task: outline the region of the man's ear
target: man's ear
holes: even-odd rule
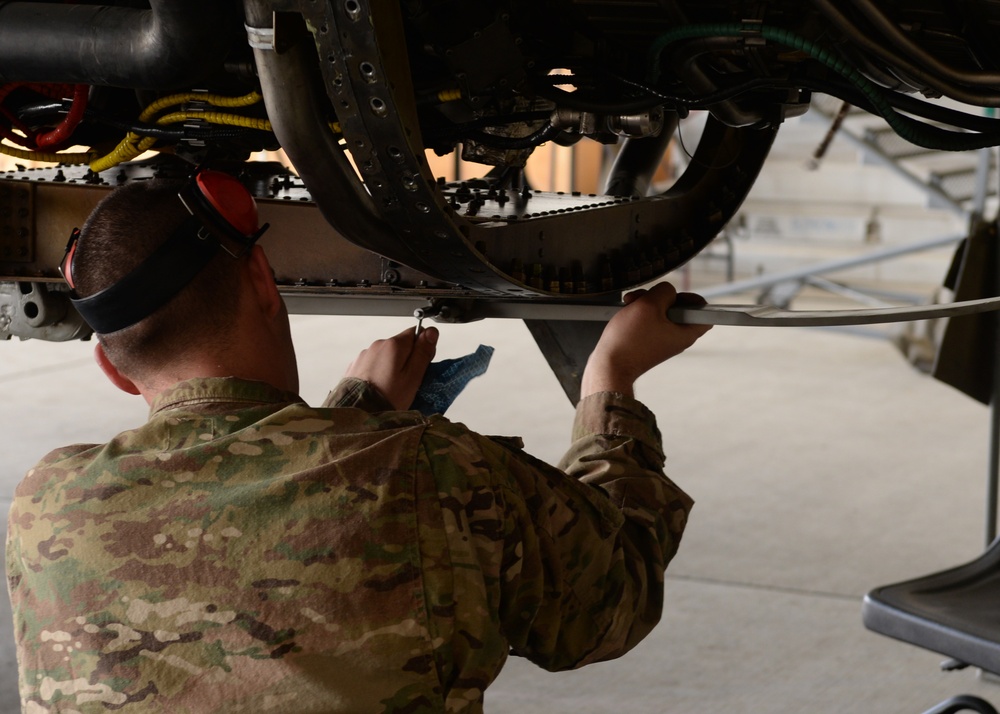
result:
[[[95,348],[95,358],[99,366],[109,380],[119,389],[129,394],[135,395],[139,395],[141,392],[131,380],[126,377],[111,363],[103,349],[102,345],[98,343]]]
[[[258,304],[268,317],[273,317],[281,311],[283,305],[283,301],[277,287],[274,272],[261,246],[255,245],[248,256],[249,277],[254,290]]]

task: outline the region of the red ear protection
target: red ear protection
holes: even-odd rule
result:
[[[258,215],[256,203],[243,185],[236,179],[228,174],[216,171],[204,170],[195,174],[194,181],[207,203],[215,210],[221,220],[225,221],[244,236],[253,235],[258,229]]]
[[[80,228],[73,228],[71,235],[66,247],[64,256],[58,268],[60,273],[70,288],[75,291],[75,284],[72,272],[73,263],[80,235]]]
[[[239,256],[248,250],[269,226],[258,227],[258,217],[256,204],[246,188],[236,179],[228,174],[211,170],[199,170],[179,193],[179,198],[190,213],[197,218],[210,233],[220,240],[220,245],[232,255]]]
[[[71,301],[90,326],[99,334],[108,334],[128,327],[144,319],[164,305],[198,274],[221,248],[234,257],[246,254],[269,226],[258,227],[257,207],[251,195],[243,185],[233,177],[217,171],[198,170],[179,192],[178,198],[190,214],[177,228],[166,241],[133,270],[111,286],[85,298],[77,297],[72,269],[81,231],[74,229],[59,269],[72,290]]]

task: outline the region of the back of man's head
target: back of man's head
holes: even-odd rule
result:
[[[126,328],[98,336],[106,354],[119,371],[132,379],[145,380],[171,363],[199,350],[216,346],[229,339],[240,296],[240,274],[238,262],[224,250],[219,250],[204,269],[176,295],[149,316]],[[100,202],[83,227],[73,262],[73,278],[77,295],[84,298],[106,289],[136,268],[170,237],[190,215],[178,196],[183,181],[157,179],[129,184],[118,189]]]

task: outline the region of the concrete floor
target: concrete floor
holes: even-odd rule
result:
[[[1000,689],[969,672],[939,673],[940,657],[865,631],[860,622],[860,596],[873,586],[926,573],[970,559],[982,549],[984,488],[988,440],[988,409],[913,370],[888,342],[820,331],[766,328],[715,328],[693,350],[642,379],[639,396],[657,413],[665,439],[669,473],[698,500],[680,553],[668,572],[666,612],[662,623],[646,641],[624,658],[577,672],[549,674],[513,658],[486,697],[489,713],[704,712],[917,713],[956,693],[978,693],[1000,704]],[[62,443],[100,440],[145,418],[142,402],[113,391],[91,362],[89,344],[11,343],[0,345],[0,383],[6,396],[0,420],[4,457],[0,470],[0,509],[4,514],[15,484],[41,454]],[[510,320],[442,328],[439,358],[463,355],[481,342],[497,347],[492,369],[457,401],[449,415],[485,433],[524,435],[528,450],[546,460],[557,460],[571,421],[571,410],[523,325]],[[303,397],[319,402],[353,355],[374,338],[400,330],[408,321],[382,319],[295,317],[294,326],[303,376]],[[16,681],[8,603],[0,597],[0,714],[17,712]]]

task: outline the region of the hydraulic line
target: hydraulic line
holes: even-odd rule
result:
[[[136,121],[129,121],[87,108],[84,113],[84,119],[107,125],[125,132],[130,132],[162,140],[172,140],[177,141],[187,139],[203,140],[210,139],[231,138],[243,135],[249,131],[233,129],[199,129],[195,128],[169,129],[157,125],[140,123]],[[63,102],[33,105],[20,108],[17,114],[21,120],[28,121],[32,119],[49,117],[54,114],[68,114],[68,109]]]
[[[54,151],[72,134],[82,119],[86,107],[89,91],[88,85],[69,85],[53,84],[35,85],[24,83],[11,83],[0,87],[0,112],[10,123],[9,130],[0,125],[0,136],[31,151],[42,150]],[[2,105],[8,94],[23,87],[37,93],[54,98],[72,95],[73,101],[71,110],[56,129],[39,135],[24,123],[20,118]],[[14,134],[14,128],[21,132],[22,136]]]
[[[163,130],[167,125],[194,120],[240,129],[270,131],[270,123],[265,119],[218,112],[177,111],[156,119],[151,136],[143,136],[143,125],[151,121],[161,111],[193,101],[201,101],[216,107],[231,108],[250,106],[263,100],[257,91],[235,97],[194,92],[177,94],[162,98],[149,105],[142,113],[134,132],[130,129],[125,139],[109,154],[98,158],[95,152],[61,153],[19,149],[0,143],[0,153],[24,160],[73,164],[90,163],[92,171],[99,172],[131,159],[152,148],[160,138],[182,139],[191,132]],[[67,117],[56,129],[39,137],[38,146],[55,146],[64,142],[87,114],[86,99],[87,85],[79,85],[74,92],[74,99]],[[61,104],[41,106],[42,110],[49,111],[62,108]]]
[[[272,124],[266,119],[256,118],[218,112],[203,112],[188,111],[171,113],[157,120],[157,125],[164,125],[193,120],[200,120],[212,124],[216,124],[270,132]]]
[[[127,139],[122,141],[112,152],[102,157],[90,161],[90,169],[96,173],[112,168],[117,165],[135,158],[152,148],[157,140],[153,138],[142,138],[136,143],[131,143]]]
[[[73,97],[71,110],[62,122],[55,129],[37,136],[35,140],[36,145],[41,149],[56,147],[65,142],[72,134],[83,119],[87,104],[89,93],[89,85],[76,85]]]
[[[877,42],[859,32],[850,20],[840,12],[835,3],[830,0],[811,0],[825,16],[842,30],[850,35],[852,40],[861,48],[881,59],[888,64],[937,91],[956,100],[964,103],[995,107],[1000,106],[1000,94],[969,91],[943,81],[937,76],[892,51],[886,44]]]
[[[19,149],[0,143],[0,154],[23,160],[54,163],[60,163],[70,165],[88,164],[95,156],[94,152],[85,152],[63,153],[28,151]]]
[[[177,94],[159,99],[147,106],[139,116],[140,123],[149,123],[161,111],[193,101],[198,101],[222,108],[233,108],[250,106],[261,101],[263,96],[258,92],[254,91],[244,95],[236,97],[193,92]],[[144,137],[134,132],[129,132],[123,140],[110,153],[91,162],[90,167],[95,172],[100,172],[137,157],[154,146],[157,141],[157,137]],[[266,120],[216,112],[174,112],[156,120],[157,126],[196,119],[218,124],[270,131],[270,123]]]
[[[719,103],[733,99],[745,93],[758,90],[781,89],[793,89],[798,87],[790,83],[769,78],[756,77],[742,83],[718,90],[708,95],[693,97],[684,97],[664,94],[653,88],[638,82],[615,75],[611,75],[616,79],[630,86],[645,91],[658,99],[660,105],[667,103],[672,105],[677,109],[701,109]]]
[[[609,102],[594,100],[589,100],[551,85],[538,85],[533,88],[537,94],[555,103],[561,107],[598,113],[613,113],[630,114],[649,110],[663,104],[663,100],[658,96]]]
[[[759,77],[721,89],[711,94],[697,97],[683,97],[664,94],[642,83],[613,75],[622,82],[660,98],[664,104],[673,105],[677,111],[703,109],[717,103],[730,100],[748,92],[760,90],[807,90],[835,96],[871,113],[877,113],[873,105],[860,94],[855,86],[849,83],[806,77],[776,79]],[[882,90],[887,102],[896,109],[933,121],[981,133],[1000,132],[1000,119],[979,115],[968,114],[951,108],[920,100],[910,95],[890,90]]]
[[[199,101],[207,103],[217,107],[228,108],[236,108],[249,106],[259,103],[262,99],[262,95],[255,90],[247,94],[234,97],[200,92],[189,92],[176,94],[161,98],[153,102],[145,108],[139,117],[140,121],[149,121],[154,116],[167,107],[178,106],[188,102]]]
[[[268,120],[214,112],[175,112],[157,120],[157,125],[165,125],[187,121],[198,120],[209,123],[263,131],[271,131],[271,126]],[[111,153],[91,162],[91,170],[95,172],[103,171],[135,158],[154,147],[157,138],[148,136],[140,138],[136,135],[129,133],[137,138],[138,142],[131,142],[127,139],[122,141]]]
[[[920,64],[925,65],[938,74],[954,82],[969,85],[992,87],[1000,86],[1000,73],[965,71],[948,66],[921,48],[869,0],[848,0],[863,13],[868,20],[896,45],[900,46],[910,54],[911,58]]]
[[[973,115],[944,106],[933,104],[902,93],[889,90],[883,90],[886,100],[896,109],[928,120],[961,128],[974,132],[983,133],[1000,132],[1000,120],[991,116]],[[854,86],[842,80],[805,78],[783,83],[789,87],[797,87],[837,97],[870,113],[877,114],[876,108]],[[779,88],[782,83],[776,83]]]
[[[215,112],[175,112],[157,120],[157,125],[165,125],[187,121],[196,120],[203,121],[208,123],[264,131],[271,131],[271,126],[269,120]],[[130,133],[137,138],[138,142],[132,142],[127,139],[122,141],[112,152],[105,156],[91,162],[91,169],[95,172],[103,171],[130,160],[153,148],[158,138],[150,136],[143,137]]]
[[[711,37],[746,37],[759,36],[769,41],[803,52],[846,79],[860,91],[884,120],[904,139],[916,145],[933,150],[959,151],[979,149],[1000,144],[1000,133],[987,135],[948,131],[918,122],[897,112],[886,99],[881,89],[838,56],[805,38],[783,29],[752,23],[722,23],[681,26],[661,35],[652,45],[649,52],[649,75],[653,84],[659,76],[659,59],[663,49],[675,42],[685,39]]]

